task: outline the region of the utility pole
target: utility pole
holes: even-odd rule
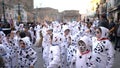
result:
[[[5,14],[5,5],[4,0],[2,0],[2,4],[3,12],[3,18],[4,22],[3,20],[2,30],[6,35],[10,33],[11,31],[10,24],[7,22]]]
[[[21,12],[20,7],[20,3],[18,3],[18,21],[20,25],[21,21],[21,13],[20,10]]]
[[[3,18],[4,22],[3,20],[4,24],[8,21],[6,21],[5,12],[5,7],[4,0],[2,0],[2,4],[3,12]]]

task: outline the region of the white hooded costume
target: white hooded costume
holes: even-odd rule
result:
[[[60,44],[60,39],[59,35],[55,34],[53,34],[53,38],[52,43],[50,46],[49,54],[49,58],[48,62],[49,60],[49,66],[48,64],[47,68],[59,68],[60,66],[60,46],[59,48]]]
[[[13,38],[10,38],[10,37],[6,40],[9,42],[6,43],[10,51],[8,53],[10,54],[11,58],[11,60],[12,68],[16,68],[18,66],[17,62],[18,64],[17,58],[18,60],[17,53],[18,48],[19,50],[18,42],[18,38],[15,38],[16,31],[11,31],[12,35],[13,33]]]
[[[62,36],[61,34],[61,43],[60,47],[61,59],[61,68],[67,68],[67,49],[70,44],[70,40],[71,36],[69,35],[70,33],[65,37],[64,32]],[[64,25],[63,32],[68,29],[70,28],[66,25],[65,27]]]
[[[43,48],[43,55],[44,67],[47,67],[49,63],[48,60],[50,59],[48,58],[49,56],[50,43],[50,35],[48,34],[44,35],[43,36],[42,46]],[[46,31],[49,30],[53,29],[52,28],[48,28],[47,30],[46,28]]]
[[[33,32],[33,27],[30,27],[29,31],[31,36],[32,41],[32,45],[34,43],[35,39],[34,30]]]
[[[12,68],[11,65],[11,61],[9,53],[7,53],[5,48],[4,45],[0,44],[0,55],[2,56],[5,66],[4,68]]]
[[[24,31],[24,24],[20,24],[18,30],[20,31]]]
[[[75,57],[72,58],[72,62],[70,68],[92,68],[92,60],[91,62],[92,57],[91,46],[90,48],[91,44],[92,44],[90,39],[88,38],[90,37],[84,36],[79,40],[82,40],[86,45],[86,49],[84,53],[80,52],[79,47],[78,45],[77,50]],[[74,63],[75,63],[75,64],[74,65]]]
[[[25,48],[21,48],[20,46],[20,49],[18,51],[18,60],[19,68],[29,68],[30,66],[34,66],[34,65],[37,60],[36,52],[30,47],[30,43],[29,43],[27,38],[26,38],[19,39],[25,43]]]
[[[93,45],[92,50],[93,54],[92,52],[93,57],[93,61],[94,61],[95,68],[111,68],[113,64],[114,58],[114,49],[111,42],[110,43],[109,39],[106,38],[108,38],[108,34],[109,30],[108,29],[104,27],[100,27],[102,35],[101,36],[100,40],[97,40],[97,38],[93,38],[92,41]]]
[[[72,58],[75,57],[77,47],[77,43],[76,39],[77,41],[76,37],[74,37],[72,36],[71,40],[71,44],[68,46],[67,51],[67,68],[70,68],[71,64]]]

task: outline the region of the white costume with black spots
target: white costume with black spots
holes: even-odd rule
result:
[[[32,27],[31,26],[29,30],[31,37],[32,41],[32,45],[33,44],[35,40],[34,39],[35,37],[34,32]]]
[[[61,55],[61,68],[66,68],[67,64],[67,50],[69,44],[70,46],[70,41],[69,41],[71,37],[69,36],[71,35],[67,35],[66,38],[64,34],[62,35],[61,36],[61,43],[60,47]],[[63,27],[63,31],[66,31],[64,30],[69,29],[65,27],[64,29]]]
[[[72,43],[68,46],[67,51],[67,68],[70,68],[71,64],[72,58],[75,57],[77,46],[77,41],[76,41],[78,37],[72,37],[71,42]]]
[[[31,43],[27,42],[29,40],[25,38],[21,38],[23,39],[19,39],[22,40],[25,44],[25,48],[21,48],[20,46],[20,49],[18,51],[18,60],[19,68],[29,68],[30,66],[34,66],[34,65],[37,60],[36,52],[31,48],[29,44]]]
[[[60,39],[59,35],[53,34],[52,44],[50,46],[49,54],[49,58],[48,62],[49,60],[49,66],[48,64],[47,68],[59,68],[60,66],[60,46],[59,48],[60,44]]]
[[[42,33],[44,34],[43,37],[42,45],[43,49],[43,55],[44,67],[47,67],[49,63],[48,61],[49,59],[49,54],[50,44],[51,46],[50,41],[50,36],[52,36],[52,34],[48,34],[47,31],[52,30],[52,28],[45,28],[46,32]]]
[[[71,65],[72,58],[75,57],[76,51],[76,46],[73,44],[71,44],[67,49],[67,68],[69,68]]]
[[[24,31],[24,24],[20,24],[18,28],[19,31]]]
[[[54,33],[58,33],[61,32],[61,25],[57,22],[55,21],[53,24],[53,29],[54,27],[53,31]]]
[[[93,49],[92,47],[93,50],[93,54],[92,52],[93,56],[93,60],[95,65],[95,68],[111,68],[113,64],[114,56],[114,50],[111,42],[107,39],[108,35],[108,29],[103,27],[100,27],[102,31],[102,36],[100,40],[97,40],[97,38],[93,38],[92,40],[93,44]]]
[[[91,42],[89,38],[90,37],[83,36],[85,37],[83,37],[79,40],[82,40],[86,45],[86,51],[84,53],[80,52],[79,46],[77,47],[77,51],[75,57],[73,57],[72,62],[70,68],[92,68],[93,65],[92,62],[91,58],[92,60],[92,55],[91,48],[90,47],[92,43]]]
[[[10,52],[12,66],[13,68],[16,67],[17,67],[18,60],[16,59],[18,59],[17,54],[17,50],[19,49],[18,44],[19,43],[14,40],[16,39],[9,39],[9,44],[7,44],[11,47],[9,48],[10,50],[9,54]]]
[[[2,56],[5,66],[4,68],[12,68],[11,65],[11,61],[9,53],[6,52],[6,49],[3,44],[0,44],[0,55]]]
[[[43,57],[44,63],[44,67],[47,67],[48,65],[48,61],[49,51],[50,45],[49,41],[50,37],[51,36],[47,35],[43,37],[42,48],[43,46]]]
[[[48,64],[47,68],[58,68],[60,65],[60,49],[58,45],[57,44],[53,46],[52,45],[50,46],[49,55],[49,61],[48,59],[49,62],[49,66]]]

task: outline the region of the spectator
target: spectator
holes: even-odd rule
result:
[[[118,47],[120,52],[120,18],[118,22],[115,26],[115,49],[116,51]]]
[[[115,42],[112,40],[115,40],[114,30],[115,28],[115,24],[112,17],[111,19],[110,17],[109,22],[109,33],[110,41]]]
[[[101,26],[104,27],[109,28],[108,24],[109,24],[106,17],[106,14],[102,14],[100,17],[99,25],[97,26]]]

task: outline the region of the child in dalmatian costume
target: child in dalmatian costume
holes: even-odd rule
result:
[[[61,34],[61,43],[60,47],[61,59],[61,68],[67,68],[67,49],[71,42],[70,30],[68,26],[67,25],[63,28],[63,32],[64,32],[62,36]]]
[[[32,42],[33,45],[35,41],[35,37],[33,27],[30,27],[29,31],[31,36]]]
[[[49,54],[49,58],[48,56],[49,60],[48,59],[49,62],[49,66],[48,64],[47,68],[59,68],[60,66],[60,46],[59,48],[60,44],[60,40],[61,40],[59,36],[59,35],[54,33],[53,35],[54,36],[50,38],[50,43],[49,47],[50,45]]]
[[[77,47],[77,43],[75,37],[72,37],[71,40],[71,44],[68,46],[67,51],[67,68],[70,68],[71,65],[70,65],[73,57],[75,56]]]
[[[92,54],[90,45],[91,47],[92,43],[92,41],[88,38],[90,37],[85,36],[81,37],[81,38],[78,42],[77,51],[75,55],[72,59],[71,65],[70,68],[92,68],[93,66],[91,58],[92,60]]]
[[[24,24],[20,24],[18,28],[19,31],[24,31]]]
[[[28,38],[24,37],[26,38],[21,38],[19,41],[19,45],[20,49],[18,51],[18,60],[19,68],[35,68],[33,67],[35,63],[37,60],[36,52],[31,48],[28,41],[29,41]]]
[[[2,43],[1,45],[1,38],[0,41],[0,55],[3,59],[3,64],[4,62],[5,66],[4,68],[11,68],[11,62],[9,53],[6,52],[6,49]]]
[[[53,29],[54,27],[53,32],[56,33],[60,33],[61,31],[61,24],[60,26],[59,22],[55,21],[54,23],[53,21]]]
[[[11,45],[10,47],[9,44],[7,40],[7,38],[4,33],[5,32],[0,31],[0,41],[1,45],[3,45],[5,49],[5,51],[9,56],[9,58],[10,62],[9,60],[10,64],[9,67],[13,66],[12,65],[11,60],[12,62],[11,58],[11,55],[10,55],[12,47],[11,49]]]
[[[18,67],[18,62],[17,58],[18,60],[17,51],[19,49],[18,42],[18,38],[15,38],[16,34],[16,31],[12,30],[10,34],[10,35],[7,36],[7,43],[9,50],[8,54],[9,53],[11,57],[11,64],[12,68],[14,68]]]
[[[50,42],[50,38],[53,34],[52,35],[53,29],[51,28],[47,28],[49,29],[46,29],[47,34],[45,35],[43,35],[42,48],[43,46],[43,55],[44,67],[46,68],[47,67],[49,62],[48,63],[49,58],[48,60],[49,54],[50,44],[49,40]]]
[[[95,68],[112,68],[114,59],[114,52],[115,52],[111,42],[110,42],[108,38],[108,34],[109,30],[106,28],[104,27],[100,27],[96,29],[96,37],[93,37],[92,40],[93,45],[92,43],[93,46],[92,47],[93,61],[95,66]]]
[[[4,46],[7,50],[7,53],[10,51],[9,48],[7,41],[7,39],[3,31],[0,31],[0,35],[1,41],[0,41]]]

